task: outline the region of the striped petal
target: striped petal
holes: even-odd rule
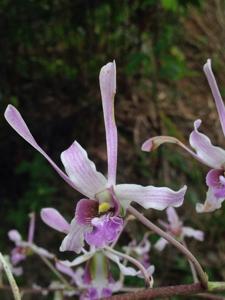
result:
[[[109,186],[114,185],[116,180],[117,159],[118,143],[117,129],[115,121],[114,110],[114,98],[116,91],[116,65],[114,60],[112,63],[109,63],[102,67],[99,77],[101,94],[105,126],[106,134],[107,153],[108,163],[108,180]]]
[[[222,148],[212,145],[212,144],[209,138],[205,135],[199,132],[198,129],[199,128],[201,124],[201,120],[196,120],[194,123],[194,129],[191,134],[190,137],[190,143],[191,145],[195,150],[199,158],[207,165],[212,168],[219,169],[225,167],[225,152]]]
[[[75,189],[80,192],[80,191],[63,171],[56,165],[40,146],[39,146],[34,138],[31,133],[22,117],[18,110],[13,106],[9,104],[4,114],[5,118],[11,127],[23,138],[32,146],[39,152],[43,155],[56,171],[67,183]]]
[[[199,213],[203,213],[212,212],[222,207],[222,203],[225,199],[225,197],[223,197],[219,198],[215,196],[214,189],[211,187],[210,186],[207,192],[206,199],[204,203],[205,204],[197,203],[196,207],[196,211]]]
[[[87,152],[83,149],[79,143],[75,141],[70,147],[61,154],[61,159],[67,173],[69,177],[73,184],[77,186],[82,193],[84,195],[90,198],[94,199],[96,194],[101,191],[106,187],[107,180],[101,173],[97,171],[95,165],[88,157]]]
[[[221,96],[216,80],[212,71],[211,65],[211,61],[209,58],[203,68],[204,71],[211,89],[211,91],[213,95],[217,109],[221,125],[224,134],[225,136],[225,108],[224,103]]]
[[[166,187],[161,187],[147,186],[145,187],[140,185],[130,184],[121,184],[115,186],[115,193],[122,206],[127,209],[131,202],[135,202],[142,206],[146,209],[153,208],[158,210],[162,210],[170,206],[177,207],[183,205],[184,197],[187,187],[185,186],[178,191],[174,191]]]

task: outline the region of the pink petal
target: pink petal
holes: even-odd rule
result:
[[[83,149],[79,143],[75,141],[70,147],[61,154],[61,159],[67,173],[71,181],[77,186],[78,186],[81,193],[89,198],[95,198],[95,194],[101,191],[105,188],[107,182],[105,177],[101,173],[97,172],[95,165],[87,156],[87,152]]]
[[[93,200],[87,199],[81,199],[78,203],[76,207],[76,209],[75,216],[71,222],[68,234],[67,235],[64,239],[61,245],[60,250],[61,251],[74,251],[77,253],[79,253],[84,245],[84,234],[92,230],[91,220],[97,215],[98,209],[98,202]]]
[[[58,261],[60,262],[56,262],[56,269],[60,271],[61,273],[65,274],[70,277],[73,281],[74,282],[76,283],[76,274],[73,270],[73,269],[65,265],[62,262]]]
[[[32,243],[33,241],[34,236],[35,224],[35,213],[32,213],[28,216],[30,217],[30,221],[28,235],[28,242]]]
[[[170,206],[177,207],[183,205],[184,197],[187,187],[185,186],[178,191],[174,191],[166,187],[161,187],[147,186],[145,187],[140,185],[130,184],[121,184],[115,186],[115,193],[120,202],[123,207],[128,207],[130,203],[134,201],[145,208],[145,209],[152,208],[159,210],[162,210]]]
[[[13,229],[12,231],[11,229],[8,233],[8,236],[10,240],[16,243],[21,241],[22,239],[21,235],[20,234],[17,230]]]
[[[201,124],[201,120],[196,120],[194,123],[194,129],[191,134],[190,137],[190,142],[191,146],[195,149],[199,158],[207,165],[212,168],[219,169],[223,168],[225,164],[225,152],[222,148],[218,147],[212,145],[210,139],[205,135],[199,132],[198,129],[199,128]]]
[[[179,230],[182,225],[181,221],[180,221],[175,209],[172,207],[168,207],[166,211],[169,223],[170,223],[170,226],[173,231],[176,230],[174,231],[179,231]]]
[[[117,129],[115,121],[114,110],[114,98],[116,91],[116,66],[115,62],[109,63],[101,69],[99,77],[102,100],[103,109],[106,135],[107,150],[108,164],[108,182],[110,186],[115,184],[116,178],[117,160],[118,142]]]
[[[69,224],[64,218],[56,209],[52,208],[43,208],[41,211],[41,218],[43,221],[45,223],[52,228],[60,232],[67,233],[69,232],[70,226]]]
[[[214,211],[222,207],[222,203],[225,199],[224,197],[220,198],[216,197],[214,193],[214,189],[211,187],[209,187],[204,204],[198,203],[197,203],[196,207],[196,211],[199,213],[213,212]]]
[[[195,238],[196,240],[203,241],[204,239],[204,232],[200,231],[201,230],[196,230],[190,227],[183,227],[183,230],[182,231],[184,236],[191,237]]]
[[[220,92],[215,78],[211,68],[211,61],[209,58],[203,68],[204,71],[211,89],[215,102],[219,116],[220,121],[221,125],[224,134],[225,136],[225,108]]]
[[[8,105],[8,106],[5,112],[5,117],[7,121],[14,130],[32,146],[44,156],[56,171],[68,184],[74,188],[79,191],[79,189],[75,187],[73,183],[65,173],[60,170],[60,169],[51,159],[40,146],[39,146],[29,130],[26,124],[21,115],[17,109],[11,105]]]
[[[165,143],[170,143],[175,144],[179,146],[185,150],[192,156],[197,160],[201,162],[202,163],[207,165],[207,163],[198,156],[195,152],[190,149],[184,144],[181,141],[174,137],[166,136],[155,136],[157,137],[153,137],[145,141],[142,146],[142,151],[150,152],[156,149],[160,146]]]
[[[223,170],[213,169],[211,169],[207,174],[206,178],[206,182],[208,186],[215,187],[219,185],[220,183],[219,178],[224,172]]]

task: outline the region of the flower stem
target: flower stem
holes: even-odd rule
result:
[[[147,271],[143,265],[138,261],[132,257],[128,255],[115,250],[110,247],[105,247],[106,250],[112,253],[129,261],[133,264],[140,270],[144,277],[146,282],[150,288],[151,286],[152,288],[152,280],[150,280],[149,275],[147,272]]]
[[[39,255],[39,256],[41,259],[48,267],[58,278],[62,283],[64,283],[67,288],[72,289],[73,289],[67,280],[58,272],[54,266],[46,257]]]
[[[174,246],[188,258],[193,264],[198,275],[200,281],[203,287],[207,289],[208,287],[208,279],[207,275],[202,268],[200,264],[193,254],[185,247],[175,239],[169,234],[165,232],[160,228],[154,224],[150,221],[133,207],[131,205],[128,209],[129,212],[133,215],[142,223],[148,228],[165,239]]]
[[[197,283],[199,281],[197,275],[195,268],[195,267],[192,262],[193,261],[188,260],[192,274],[193,279],[194,283]],[[183,237],[182,242],[182,244],[188,249],[187,245]]]

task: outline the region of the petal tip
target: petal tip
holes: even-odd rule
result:
[[[204,72],[207,72],[207,69],[210,69],[211,71],[211,60],[209,57],[203,67]]]
[[[152,140],[148,139],[150,140],[146,140],[142,145],[141,150],[147,152],[151,152],[149,151],[153,150],[153,145]]]

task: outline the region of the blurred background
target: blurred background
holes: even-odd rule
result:
[[[0,249],[6,254],[13,246],[7,236],[8,229],[17,228],[25,238],[27,234],[28,212],[35,211],[38,217],[35,239],[38,245],[54,250],[56,254],[64,258],[57,250],[62,236],[44,225],[39,218],[39,212],[42,207],[53,206],[59,210],[70,220],[77,202],[81,196],[67,185],[52,169],[44,158],[18,136],[2,117],[7,104],[11,103],[19,109],[34,136],[47,153],[61,166],[60,155],[75,139],[88,151],[90,159],[94,160],[99,170],[106,172],[106,157],[105,136],[98,78],[100,67],[115,58],[117,66],[117,92],[115,104],[115,112],[119,135],[118,183],[153,184],[157,186],[165,185],[176,189],[185,184],[189,186],[185,204],[178,212],[186,225],[205,231],[206,238],[204,243],[189,240],[188,244],[213,280],[225,280],[225,210],[221,209],[212,214],[202,215],[195,214],[195,203],[204,201],[206,192],[205,175],[208,169],[200,164],[174,145],[165,145],[152,154],[141,152],[141,144],[148,137],[161,134],[176,136],[187,144],[194,120],[200,117],[203,121],[202,130],[211,138],[214,144],[225,145],[216,110],[202,67],[207,58],[211,58],[222,95],[225,95],[225,1],[221,0],[142,0],[123,1],[71,0],[0,0],[0,151],[1,155],[0,166]],[[152,250],[152,262],[156,267],[155,277],[156,285],[165,285],[191,281],[190,269],[184,258],[170,246],[160,255]],[[21,282],[30,285],[34,282],[44,285],[48,284],[50,275],[36,263],[25,263],[25,275]],[[126,245],[131,238],[141,239],[145,230],[141,224],[131,222],[119,244]],[[165,219],[165,213],[150,210],[145,214],[152,220]],[[153,235],[149,239],[154,243],[158,238]]]

